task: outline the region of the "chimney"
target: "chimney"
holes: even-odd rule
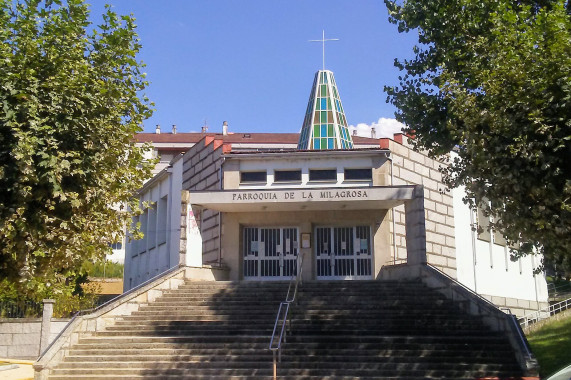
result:
[[[229,122],[225,121],[223,123],[222,129],[222,133],[224,136],[228,135],[228,123]]]
[[[205,134],[207,132],[208,128],[208,126],[204,125],[203,127],[202,125],[201,133]]]
[[[374,127],[372,127],[371,130],[371,138],[376,138],[376,131]]]
[[[160,126],[161,125],[157,124],[156,127],[155,133],[158,134],[160,134],[161,133]]]
[[[172,127],[172,134],[176,134],[177,132],[177,128],[175,124],[173,124]]]
[[[352,136],[357,136],[357,129],[354,129],[352,133]]]

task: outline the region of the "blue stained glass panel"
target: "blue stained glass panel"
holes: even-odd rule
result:
[[[322,124],[321,127],[321,132],[320,136],[322,137],[326,137],[328,136],[327,133],[327,125]]]
[[[314,149],[321,149],[320,146],[320,140],[319,138],[315,138],[314,141]]]
[[[327,108],[327,99],[325,98],[321,98],[320,104],[321,108],[319,109],[323,110],[326,110]]]
[[[328,141],[328,149],[334,149],[334,140],[333,138],[329,138]]]

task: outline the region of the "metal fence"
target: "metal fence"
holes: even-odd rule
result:
[[[26,300],[12,300],[8,301],[0,301],[0,318],[36,318],[42,316],[43,307],[43,303]]]
[[[535,312],[526,315],[522,317],[518,320],[522,328],[526,328],[532,324],[542,320],[550,317],[561,312],[571,308],[571,298],[562,301],[554,304]]]

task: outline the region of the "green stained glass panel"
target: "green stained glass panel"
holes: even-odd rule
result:
[[[327,122],[327,113],[328,112],[324,111],[319,112],[321,113],[321,117],[320,122],[325,123]]]
[[[327,110],[332,110],[331,102],[330,98],[327,98]]]
[[[321,140],[320,145],[321,143],[321,149],[327,149],[327,143],[328,139],[322,137]]]
[[[335,136],[333,130],[333,124],[328,124],[328,130],[327,128],[328,134],[326,134],[330,137],[331,137]]]
[[[321,97],[326,97],[327,95],[327,86],[325,85],[321,85],[320,88],[321,92],[320,93]]]
[[[319,125],[314,125],[314,137],[320,137],[320,130]]]

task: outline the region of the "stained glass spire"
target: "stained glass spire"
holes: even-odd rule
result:
[[[340,97],[334,77],[333,72],[326,70],[321,70],[316,73],[311,91],[307,108],[298,144],[298,149],[305,150],[336,149],[353,149],[353,142],[348,127]]]

